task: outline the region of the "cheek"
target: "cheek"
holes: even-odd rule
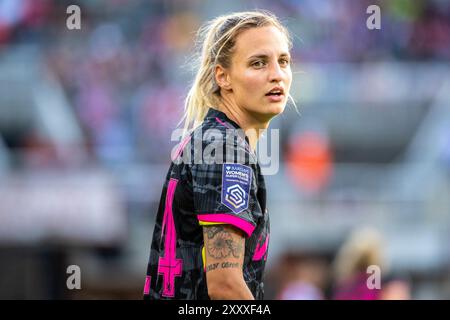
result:
[[[241,94],[248,96],[252,95],[251,96],[250,99],[255,98],[264,90],[264,77],[253,70],[249,71],[244,71],[242,74],[242,78],[241,78],[239,83],[240,83]]]

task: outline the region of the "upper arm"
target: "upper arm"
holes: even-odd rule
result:
[[[199,221],[200,225],[216,223],[231,225],[240,230],[248,237],[251,236],[259,220],[263,216],[258,203],[257,193],[257,187],[252,166],[230,163],[224,164],[196,164],[191,167],[193,190],[193,199],[196,217]]]
[[[245,236],[242,231],[230,225],[224,224],[217,225],[205,226],[203,228],[204,245],[205,249],[205,267],[208,285],[213,285],[218,282],[223,282],[223,280],[232,281],[239,281],[243,279],[243,265],[245,253]]]

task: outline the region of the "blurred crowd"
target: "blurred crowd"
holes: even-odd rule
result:
[[[410,275],[406,272],[399,274],[393,272],[385,252],[386,244],[382,234],[372,227],[361,227],[351,231],[347,237],[334,252],[320,254],[316,252],[286,252],[269,275],[273,283],[277,284],[274,294],[274,299],[285,300],[323,300],[327,299],[338,300],[408,300],[412,298],[412,289]]]
[[[167,163],[169,151],[175,145],[167,143],[182,114],[183,99],[193,74],[192,50],[195,32],[204,20],[216,13],[197,0],[181,1],[158,1],[126,0],[104,1],[78,1],[81,11],[81,30],[67,30],[65,23],[68,16],[66,9],[74,1],[26,0],[0,0],[0,50],[4,51],[18,44],[36,44],[42,52],[49,69],[61,82],[83,130],[85,143],[91,152],[92,160],[104,165],[140,161]],[[377,60],[450,60],[450,3],[446,1],[415,1],[403,0],[381,1],[318,1],[306,0],[300,1],[284,0],[275,2],[263,1],[257,2],[258,7],[271,10],[281,17],[292,31],[294,43],[293,52],[295,67],[303,62],[361,62]],[[371,3],[381,6],[382,32],[368,30],[366,26],[366,9]]]

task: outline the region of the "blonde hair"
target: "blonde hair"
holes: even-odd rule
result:
[[[363,272],[365,273],[368,266],[372,265],[376,265],[385,270],[389,267],[388,266],[383,250],[384,242],[381,234],[376,229],[369,227],[364,227],[354,231],[340,249],[334,262],[334,274],[337,282],[341,282],[356,274]]]
[[[231,63],[232,50],[235,44],[236,38],[240,32],[247,29],[268,26],[275,26],[285,35],[288,42],[289,49],[292,49],[292,41],[289,32],[281,23],[276,16],[267,11],[258,10],[258,11],[239,12],[226,15],[220,16],[208,22],[200,28],[197,34],[197,43],[202,45],[198,62],[198,69],[192,86],[189,91],[185,100],[185,106],[184,114],[179,123],[180,125],[184,120],[184,134],[198,125],[205,117],[209,107],[217,106],[220,99],[220,89],[215,80],[215,76],[214,72],[216,65],[220,65],[225,68],[229,67]],[[292,96],[288,97],[293,101]]]

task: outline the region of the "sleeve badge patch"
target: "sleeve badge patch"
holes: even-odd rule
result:
[[[249,167],[241,164],[229,163],[224,163],[222,170],[222,184],[221,203],[228,207],[236,214],[237,214],[248,208],[249,202],[249,195],[252,178],[252,169]]]

